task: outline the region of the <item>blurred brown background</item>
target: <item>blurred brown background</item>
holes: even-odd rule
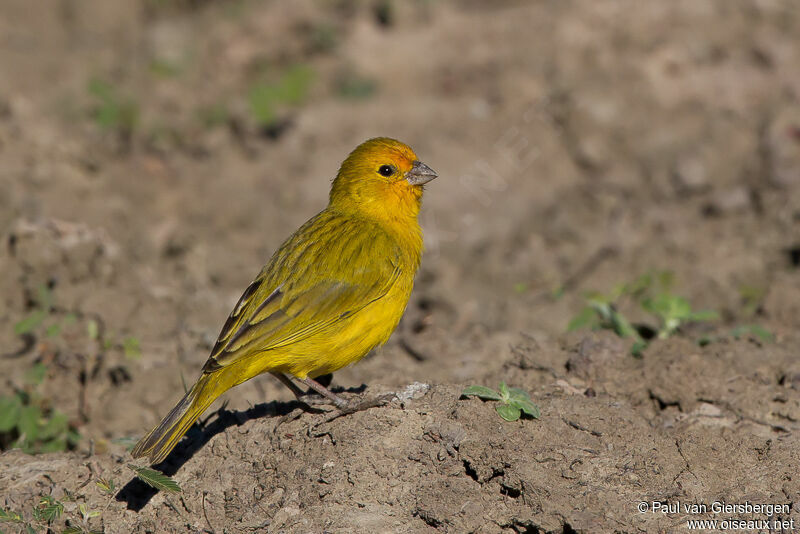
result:
[[[0,3],[0,317],[2,392],[21,386],[31,365],[45,363],[48,399],[75,422],[85,449],[90,438],[105,451],[114,438],[140,435],[173,405],[185,381],[193,381],[231,306],[276,247],[304,221],[325,206],[330,181],[347,152],[369,137],[385,134],[409,144],[441,176],[426,189],[422,218],[427,250],[413,299],[398,333],[378,354],[336,375],[336,384],[487,383],[509,378],[510,347],[532,338],[544,349],[526,356],[563,374],[570,347],[584,334],[564,334],[568,321],[583,307],[585,290],[606,291],[652,270],[673,272],[676,290],[698,309],[716,309],[721,319],[698,334],[715,335],[741,324],[762,324],[777,340],[745,366],[784,354],[764,372],[773,386],[788,389],[798,368],[787,355],[800,338],[800,12],[794,2],[781,0],[653,1],[363,1],[62,0],[40,5],[21,0]],[[225,396],[233,410],[291,395],[269,377],[251,381]],[[750,416],[770,424],[797,425],[797,392],[792,388],[787,416],[771,405]],[[53,305],[40,325],[21,336],[13,327],[41,306],[41,286],[49,287]],[[619,391],[589,372],[572,383],[603,393]],[[532,388],[554,381],[546,371],[521,381]],[[639,384],[638,403],[656,386]],[[628,363],[625,343],[614,350]],[[644,316],[638,307],[628,311],[635,321]],[[680,358],[687,348],[666,351]]]

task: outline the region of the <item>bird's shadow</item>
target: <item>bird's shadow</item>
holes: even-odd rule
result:
[[[227,410],[224,406],[215,412],[202,423],[195,423],[165,460],[152,467],[171,477],[216,435],[223,432],[231,426],[240,426],[251,420],[267,416],[273,417],[287,415],[299,407],[310,412],[319,413],[319,411],[300,401],[293,400],[288,402],[273,401],[256,405],[246,410],[238,411]],[[143,509],[158,491],[134,476],[115,496],[116,501],[127,503],[127,509],[139,512]],[[334,388],[334,391],[361,394],[367,387],[363,384],[356,388]]]

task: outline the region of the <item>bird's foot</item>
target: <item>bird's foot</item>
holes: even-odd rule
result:
[[[338,416],[351,414],[371,408],[385,405],[395,398],[395,393],[386,394],[368,398],[362,397],[358,397],[348,400],[338,396],[335,400],[331,399],[315,394],[307,394],[302,396],[297,400],[311,407],[330,407],[338,410]]]
[[[383,406],[389,403],[396,398],[396,393],[390,393],[367,398],[363,397],[358,397],[349,401],[345,401],[345,405],[336,407],[339,408],[329,413],[325,418],[311,426],[311,430],[315,429],[319,426],[332,421],[340,417],[348,415],[375,407]]]
[[[369,409],[375,407],[384,406],[393,400],[396,396],[393,392],[368,398],[364,397],[356,398],[345,402],[345,404],[341,406],[337,405],[341,415],[346,415]]]
[[[309,407],[317,409],[321,407],[326,407],[334,409],[341,407],[336,401],[312,392],[313,393],[307,393],[297,397],[297,400]],[[343,405],[348,405],[346,400],[339,398],[342,401]]]
[[[373,397],[361,397],[346,401],[343,406],[337,406],[338,410],[331,413],[319,424],[330,422],[340,417],[352,414],[361,411],[376,407],[383,406],[392,401],[397,396],[393,393],[389,393]]]

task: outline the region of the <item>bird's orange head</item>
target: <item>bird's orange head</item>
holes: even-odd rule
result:
[[[330,195],[330,206],[338,210],[353,212],[388,220],[400,220],[410,217],[416,218],[419,210],[424,185],[438,175],[429,167],[418,160],[413,150],[405,144],[393,139],[381,137],[368,140],[360,145],[346,158],[333,182]]]

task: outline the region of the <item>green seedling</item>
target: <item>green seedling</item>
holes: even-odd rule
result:
[[[642,307],[647,311],[656,316],[660,322],[660,327],[657,333],[658,339],[665,339],[669,337],[683,324],[689,322],[704,322],[718,319],[718,314],[714,311],[709,310],[697,311],[693,311],[688,301],[684,298],[669,294],[660,294],[653,298],[648,298],[642,301]]]
[[[95,518],[101,516],[111,503],[117,486],[112,479],[99,478],[96,484],[106,496],[107,503],[103,511],[89,509],[85,502],[78,502],[79,496],[65,488],[61,501],[49,495],[40,495],[39,501],[25,517],[21,514],[13,511],[0,508],[0,523],[5,522],[17,524],[19,532],[34,534],[38,532],[59,532],[63,534],[93,534],[102,532],[102,530],[93,530],[90,526],[90,521]],[[63,517],[66,523],[63,529],[58,527],[57,521]],[[0,533],[4,532],[0,527]]]
[[[136,475],[141,481],[158,490],[170,493],[180,493],[182,490],[176,481],[175,481],[170,477],[157,470],[145,467],[140,467],[129,463],[128,466]]]
[[[88,83],[88,91],[95,101],[95,107],[93,113],[94,120],[102,129],[115,131],[126,136],[131,134],[138,124],[139,112],[137,103],[132,99],[121,96],[116,88],[108,82],[95,78]]]
[[[754,325],[742,325],[735,328],[731,331],[730,335],[736,339],[739,339],[743,337],[752,337],[763,343],[771,343],[775,341],[775,336],[766,329],[758,325],[752,324]]]
[[[0,396],[0,450],[18,448],[29,454],[63,451],[74,448],[80,440],[80,436],[70,424],[65,414],[51,407],[49,402],[38,391],[39,387],[47,378],[48,368],[43,362],[37,362],[24,373],[24,386],[10,394]],[[29,334],[51,315],[52,297],[49,290],[43,286],[39,293],[39,309],[18,323],[15,330],[18,334]],[[37,312],[44,313],[39,321]],[[69,315],[61,323],[68,322]],[[36,322],[30,319],[37,316]]]
[[[91,518],[97,517],[101,515],[101,511],[95,511],[89,510],[85,503],[79,503],[78,508],[82,518],[84,522],[88,522]]]
[[[33,517],[38,521],[42,521],[50,523],[58,519],[64,513],[64,504],[50,496],[42,496],[39,503],[37,505],[33,510]]]
[[[126,338],[122,341],[122,345],[124,353],[127,358],[131,360],[138,360],[141,356],[141,351],[139,339],[131,336]]]
[[[587,296],[587,306],[568,323],[567,331],[573,331],[581,328],[588,327],[594,330],[601,329],[608,329],[613,331],[619,336],[625,338],[632,338],[634,342],[630,352],[635,356],[640,356],[646,346],[647,342],[624,315],[618,312],[613,302],[609,302],[608,297],[599,295]]]
[[[337,76],[335,83],[336,92],[340,97],[350,100],[365,100],[375,95],[378,89],[378,85],[376,81],[370,78],[360,75],[353,71],[349,70],[345,70]]]
[[[755,316],[761,308],[767,295],[767,289],[765,286],[749,285],[743,285],[739,287],[739,294],[742,307],[742,314],[747,317]]]
[[[11,395],[0,396],[0,450],[19,448],[29,454],[63,451],[73,449],[80,440],[80,436],[71,426],[66,415],[59,411],[48,407],[46,402],[33,389],[29,392],[18,391]]]
[[[259,83],[252,87],[248,96],[251,111],[258,126],[262,128],[270,128],[278,122],[278,111],[280,107],[297,106],[304,101],[314,77],[314,73],[309,67],[302,65],[295,65],[287,70],[275,83]]]
[[[642,325],[646,328],[637,328],[617,309],[624,300],[632,301],[656,318],[656,324],[652,329],[658,339],[665,339],[675,334],[685,323],[710,321],[718,318],[718,313],[711,311],[694,311],[686,299],[670,292],[674,277],[669,271],[649,273],[639,277],[634,282],[618,285],[609,294],[591,293],[586,296],[587,305],[568,323],[567,332],[583,328],[613,330],[618,336],[633,339],[631,353],[635,356],[640,356],[649,343],[642,334],[642,330],[650,330],[650,325]]]
[[[37,329],[48,319],[52,312],[53,298],[51,290],[46,285],[42,285],[37,289],[36,309],[14,325],[14,331],[16,335],[25,335],[30,334]]]
[[[0,522],[6,522],[19,523],[23,522],[21,515],[11,510],[7,510],[0,507]]]
[[[519,282],[519,283],[514,284],[513,288],[514,292],[518,294],[522,294],[526,293],[529,289],[529,287],[527,283],[523,282]]]
[[[47,286],[43,285],[38,288],[35,309],[14,325],[14,333],[20,336],[32,336],[44,334],[47,338],[56,339],[68,329],[80,321],[85,321],[86,335],[90,340],[98,343],[101,350],[108,350],[113,349],[120,350],[130,360],[140,359],[141,353],[140,340],[132,335],[118,340],[113,333],[102,334],[97,320],[79,313],[61,309],[56,306],[53,293]],[[26,377],[41,370],[35,366],[27,373]],[[42,380],[34,380],[36,384]],[[27,377],[26,381],[31,382]]]
[[[772,343],[776,340],[774,334],[759,325],[752,324],[750,325],[741,325],[734,328],[726,335],[708,336],[701,337],[697,342],[699,346],[703,347],[726,339],[731,337],[737,340],[744,338],[751,339],[763,344]]]
[[[115,481],[111,479],[100,478],[96,483],[97,487],[106,495],[114,495],[117,489]]]
[[[533,403],[528,393],[520,388],[510,388],[502,381],[499,387],[499,392],[485,386],[473,385],[466,388],[462,391],[462,396],[476,396],[484,400],[499,401],[495,408],[498,414],[506,421],[515,421],[519,419],[523,413],[531,417],[539,419],[540,415],[540,410],[538,406]]]

